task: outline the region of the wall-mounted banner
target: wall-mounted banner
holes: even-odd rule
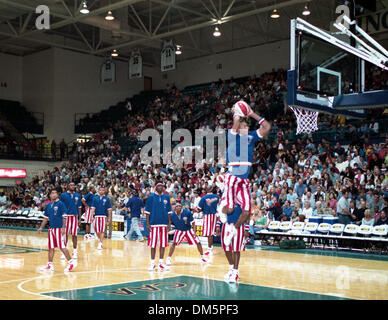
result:
[[[175,52],[176,50],[172,40],[168,40],[170,41],[164,41],[163,46],[161,53],[161,70],[162,72],[166,71],[173,70],[176,68],[175,57]]]
[[[357,23],[357,25],[363,29],[363,30],[369,34],[374,34],[388,31],[388,9],[384,9],[384,10],[356,17]]]
[[[108,59],[102,64],[101,69],[101,83],[112,83],[116,81],[116,67],[115,63],[110,60],[112,59]]]
[[[131,52],[131,55],[129,59],[129,79],[137,78],[141,78],[143,76],[142,71],[142,57],[139,49],[136,50]]]
[[[25,178],[26,176],[26,169],[14,169],[4,168],[0,168],[0,178]]]

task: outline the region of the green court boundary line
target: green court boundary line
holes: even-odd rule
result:
[[[388,261],[388,255],[379,255],[368,253],[362,253],[343,251],[335,251],[331,249],[324,250],[322,249],[308,249],[310,248],[293,250],[293,249],[285,250],[287,249],[281,249],[276,246],[267,246],[250,245],[246,246],[246,250],[250,250],[261,251],[259,250],[267,251],[302,254],[317,255],[344,258],[357,259],[379,261]],[[8,226],[4,226],[0,225],[0,229],[22,230],[29,231],[36,231],[38,228],[24,227]],[[213,246],[217,247],[221,247],[221,244],[217,243],[213,243]],[[84,231],[80,231],[77,235],[83,235],[86,233]],[[43,229],[42,232],[48,232],[48,229]],[[170,240],[169,243],[173,243]]]
[[[361,260],[388,261],[388,255],[380,255],[369,253],[362,253],[345,251],[341,250],[337,251],[332,249],[325,249],[327,250],[319,249],[308,249],[310,248],[302,249],[281,249],[276,246],[259,246],[255,245],[250,248],[245,247],[250,250],[261,251],[268,251],[286,253],[305,254],[309,255],[326,256],[338,258],[361,259]]]
[[[273,289],[283,290],[297,292],[301,292],[305,293],[318,295],[332,297],[340,298],[346,300],[358,300],[360,299],[345,297],[346,296],[334,295],[326,294],[322,293],[318,293],[309,291],[301,290],[290,289],[281,287],[276,287],[272,286],[255,284],[251,283],[238,281],[238,284],[251,285],[251,286],[262,287]],[[216,281],[225,281],[212,278],[208,278],[208,279]],[[204,279],[198,276],[190,276],[192,275],[186,277],[191,277]],[[308,301],[310,300],[306,300],[304,301]]]

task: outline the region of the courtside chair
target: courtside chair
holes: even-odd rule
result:
[[[278,221],[271,221],[268,225],[268,231],[271,232],[278,232],[279,230],[280,222]],[[275,237],[273,237],[273,241],[272,243],[273,245],[275,241]]]
[[[332,225],[327,223],[320,223],[317,229],[317,233],[323,235],[328,235],[330,231]],[[327,243],[327,239],[320,239],[323,245],[323,248],[324,250]]]
[[[305,234],[316,234],[319,224],[316,222],[307,222],[304,227],[303,232]],[[306,240],[310,242],[309,245],[309,246],[311,249],[314,243],[315,245],[315,238],[311,238]]]
[[[292,226],[292,223],[289,221],[285,221],[281,222],[279,226],[279,230],[283,232],[287,232],[291,230]]]
[[[372,234],[373,227],[368,225],[360,225],[358,232],[358,236],[366,238],[369,238]],[[366,248],[369,243],[366,241],[362,241],[363,243],[364,254],[366,252]]]
[[[372,230],[372,238],[377,239],[386,239],[388,232],[388,225],[381,225],[377,226],[374,226]],[[387,243],[386,242],[384,243],[378,243],[378,247],[380,247],[380,254],[382,254],[384,248],[386,251],[387,247]]]
[[[349,237],[356,237],[358,233],[359,227],[358,225],[354,224],[347,224],[344,229],[343,234],[344,236]],[[352,250],[353,245],[354,241],[352,240],[348,240],[348,239],[344,242],[348,243],[348,246],[349,250]]]
[[[293,223],[291,228],[291,232],[292,234],[296,234],[298,235],[302,234],[303,230],[304,230],[305,224],[304,222],[297,221]]]
[[[332,225],[331,226],[329,233],[329,234],[338,236],[342,236],[345,226],[344,224],[336,223]],[[337,251],[338,249],[339,242],[338,239],[334,239],[334,243],[335,245]]]

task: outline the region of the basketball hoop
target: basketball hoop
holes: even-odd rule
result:
[[[319,112],[307,110],[305,109],[299,108],[296,106],[291,107],[290,105],[290,108],[294,113],[296,117],[297,121],[297,130],[296,135],[304,133],[309,134],[313,132],[318,130],[318,124],[317,126],[318,116]]]

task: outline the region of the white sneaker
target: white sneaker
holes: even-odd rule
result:
[[[60,259],[62,260],[65,260],[66,258],[64,254],[62,252],[61,257]]]
[[[100,241],[97,247],[98,250],[102,250],[103,247],[101,242]]]
[[[172,264],[172,262],[171,257],[167,257],[166,261],[166,265],[169,266],[173,265]]]
[[[231,268],[228,273],[224,275],[224,280],[228,282],[229,282],[230,277],[233,275],[233,271]]]
[[[135,240],[138,242],[143,242],[144,240],[143,236],[142,238]]]
[[[77,259],[78,257],[78,252],[76,251],[74,251],[72,257],[73,259]]]
[[[64,269],[64,272],[68,272],[72,271],[75,267],[75,263],[71,260],[68,262],[68,266]]]
[[[225,228],[224,244],[225,246],[229,246],[230,245],[232,240],[237,233],[237,229],[233,226],[235,225],[226,225]]]
[[[238,271],[236,272],[232,272],[232,273],[228,281],[230,283],[238,283],[238,280],[239,276]]]
[[[41,266],[40,271],[45,272],[54,271],[54,265],[52,263],[48,263],[46,267],[42,267]]]
[[[155,271],[156,269],[155,263],[150,263],[150,264],[147,270],[150,271]]]
[[[201,258],[201,262],[208,263],[209,260],[204,256],[206,255],[202,255]]]
[[[159,263],[158,266],[158,270],[161,271],[167,271],[170,269],[163,263]]]

